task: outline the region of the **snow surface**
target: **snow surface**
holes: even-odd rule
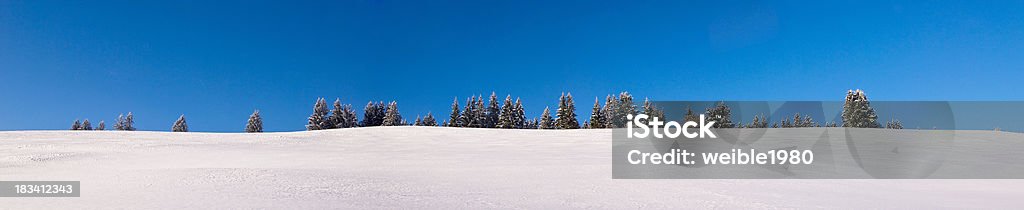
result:
[[[514,208],[546,209],[557,208],[832,208],[928,208],[1014,208],[1024,204],[1024,180],[764,180],[752,179],[730,180],[688,180],[684,179],[628,180],[611,178],[611,130],[513,130],[424,127],[377,127],[321,131],[253,134],[93,131],[0,131],[0,180],[15,181],[46,180],[81,181],[81,198],[0,198],[0,209],[169,209],[192,208],[221,209],[252,208],[292,209],[441,208],[477,209]],[[1024,134],[987,131],[957,132],[961,136],[1022,142]]]

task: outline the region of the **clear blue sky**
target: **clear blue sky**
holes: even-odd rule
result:
[[[141,130],[168,130],[178,115],[185,114],[193,131],[240,132],[253,108],[262,110],[267,131],[301,130],[316,97],[339,98],[361,110],[368,100],[397,100],[402,114],[409,119],[432,110],[436,116],[447,116],[452,98],[494,92],[522,97],[528,115],[537,117],[545,106],[556,106],[559,93],[569,91],[576,97],[581,118],[588,117],[594,97],[622,91],[659,100],[841,100],[847,88],[865,89],[873,100],[1019,100],[1024,67],[1024,2],[1020,1],[861,1],[812,4],[807,1],[702,3],[678,1],[626,3],[620,1],[334,1],[327,2],[265,1],[32,1],[0,0],[0,130],[65,129],[76,119],[111,122],[121,112],[135,112]]]

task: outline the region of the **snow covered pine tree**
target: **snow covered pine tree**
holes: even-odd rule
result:
[[[507,96],[503,103],[497,124],[497,128],[505,128],[507,129],[515,127],[513,116],[515,111],[511,99],[511,95],[507,95]]]
[[[431,112],[427,112],[429,113],[424,117],[422,122],[422,126],[438,126],[438,125],[435,118],[433,117]]]
[[[86,119],[82,122],[81,129],[82,130],[93,130],[92,126],[89,120],[87,119]]]
[[[129,112],[125,118],[124,117],[123,130],[130,131],[135,131],[136,129],[134,126],[134,117],[132,112]]]
[[[188,132],[188,128],[184,115],[181,115],[174,123],[171,130],[173,131],[171,132]]]
[[[735,127],[731,120],[731,110],[724,101],[719,103],[714,107],[710,107],[706,109],[706,113],[707,121],[712,121],[717,122],[712,126],[715,128],[731,128]]]
[[[306,126],[307,130],[315,130],[330,129],[329,123],[327,118],[328,112],[326,101],[324,98],[318,98],[313,107],[313,112],[309,118]]]
[[[559,129],[578,129],[579,125],[574,112],[574,103],[572,98],[571,93],[567,94],[562,94],[560,101],[559,107],[556,113],[557,118],[555,121],[555,127]]]
[[[250,133],[256,133],[263,132],[262,118],[261,118],[259,110],[254,110],[254,111],[250,116],[247,123],[245,130],[245,132]]]
[[[386,112],[383,119],[382,125],[385,126],[398,126],[405,125],[404,121],[403,121],[398,109],[397,104],[395,101],[391,101],[387,107]]]
[[[878,128],[881,126],[877,121],[877,116],[874,110],[870,105],[865,93],[861,89],[854,90],[848,90],[845,101],[842,115],[843,127],[868,128]]]
[[[446,121],[446,126],[449,127],[460,127],[461,117],[459,105],[457,97],[455,97],[451,106],[451,108],[450,119]]]
[[[487,109],[486,109],[484,125],[483,127],[488,128],[494,128],[497,126],[500,115],[501,109],[498,104],[496,95],[493,91],[489,99],[489,103]]]
[[[596,96],[594,105],[592,109],[592,114],[589,120],[588,128],[597,129],[601,128],[605,128],[606,124],[607,124],[604,119],[604,113],[601,112],[602,110],[599,104],[599,100]]]
[[[545,107],[545,108],[542,114],[541,119],[538,125],[538,129],[554,129],[554,123],[548,107]]]
[[[514,114],[512,118],[514,126],[518,129],[523,128],[526,123],[525,111],[520,100],[521,99],[517,97],[514,107]]]

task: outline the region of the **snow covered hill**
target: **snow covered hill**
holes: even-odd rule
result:
[[[0,180],[14,181],[31,180],[81,181],[81,198],[0,198],[0,209],[88,209],[273,208],[277,209],[368,208],[617,208],[819,208],[823,207],[868,208],[1013,208],[1024,204],[1024,180],[634,180],[612,180],[611,130],[513,130],[424,127],[376,127],[320,131],[254,134],[91,131],[0,131]],[[986,131],[957,132],[958,137],[1009,141],[1020,147],[1023,134]]]

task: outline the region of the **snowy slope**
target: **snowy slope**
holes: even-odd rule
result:
[[[847,208],[1012,208],[1024,204],[1024,180],[615,180],[611,179],[611,130],[510,130],[410,127],[378,127],[305,132],[247,134],[91,131],[18,131],[0,132],[0,180],[55,180],[82,181],[81,198],[0,198],[0,209],[75,209],[122,208],[126,209],[233,208],[316,209],[325,208],[573,208],[802,208],[840,207]],[[958,132],[958,137],[1021,142],[1022,134],[985,131]]]

